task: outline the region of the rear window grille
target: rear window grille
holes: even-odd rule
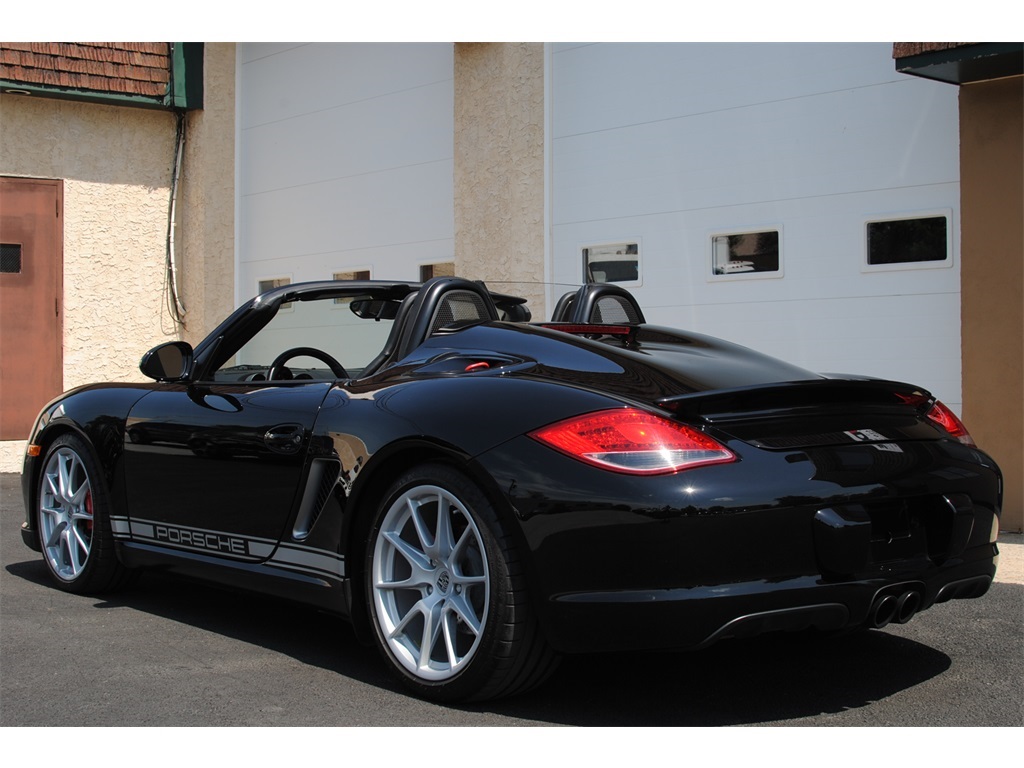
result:
[[[483,298],[474,292],[455,290],[444,295],[435,313],[430,332],[432,334],[448,329],[486,320],[490,317],[487,306]]]
[[[591,312],[590,322],[602,324],[616,324],[620,323],[635,324],[640,322],[639,316],[633,304],[621,296],[607,296],[599,299]]]

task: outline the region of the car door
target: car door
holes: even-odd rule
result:
[[[329,380],[173,383],[147,395],[134,406],[126,422],[124,470],[131,537],[136,541],[236,559],[263,560],[271,554],[290,518],[303,481],[312,429],[320,406],[335,384]]]

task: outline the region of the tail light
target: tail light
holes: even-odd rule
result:
[[[736,461],[735,454],[710,437],[696,429],[639,409],[628,408],[594,412],[562,421],[529,433],[532,438],[578,460],[610,470],[637,475],[665,474],[701,466]]]
[[[935,423],[963,444],[975,447],[975,443],[962,421],[945,405],[940,401],[936,400],[927,414],[928,419]]]

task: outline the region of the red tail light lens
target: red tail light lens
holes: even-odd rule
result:
[[[698,430],[638,409],[628,408],[596,412],[569,419],[532,432],[530,436],[544,444],[581,461],[610,470],[639,475],[666,474],[705,465],[736,461],[736,456],[722,445]]]
[[[962,422],[949,408],[940,401],[936,401],[926,416],[932,421],[962,443],[971,446],[975,446],[975,442]]]

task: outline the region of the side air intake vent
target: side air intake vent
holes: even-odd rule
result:
[[[335,459],[315,459],[312,464],[300,507],[292,533],[293,539],[300,540],[306,538],[314,526],[329,499],[341,471],[341,466],[339,461]]]

